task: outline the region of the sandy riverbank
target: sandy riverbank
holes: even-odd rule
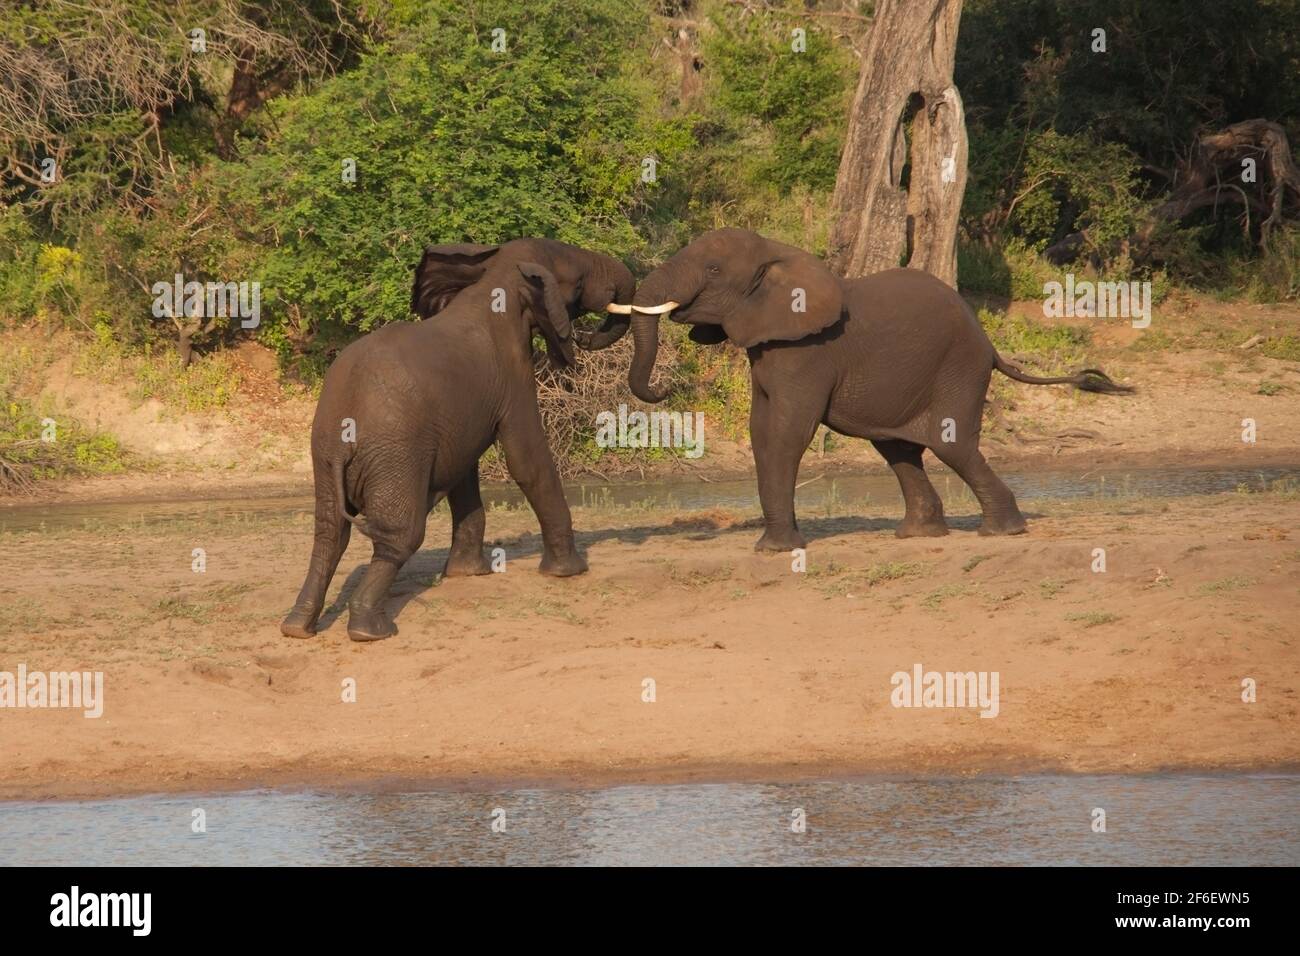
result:
[[[178,521],[160,527],[0,535],[0,670],[101,670],[105,676],[104,716],[94,721],[64,710],[0,710],[1,798],[58,797],[277,785],[374,785],[403,779],[454,784],[495,779],[584,782],[810,777],[852,773],[963,774],[1018,770],[1085,772],[1293,767],[1300,764],[1300,663],[1295,622],[1300,599],[1300,501],[1290,492],[1175,499],[1032,502],[1030,535],[1003,540],[978,537],[972,506],[951,508],[948,538],[898,541],[892,535],[899,513],[892,504],[800,516],[811,543],[806,574],[792,573],[790,557],[753,554],[757,532],[748,514],[575,508],[590,575],[559,581],[538,576],[536,522],[527,510],[491,513],[488,534],[509,556],[506,574],[431,583],[446,553],[446,514],[434,513],[425,547],[398,580],[398,636],[376,645],[353,645],[334,613],[314,641],[286,640],[275,626],[296,592],[311,542],[308,521],[286,515],[259,522]],[[891,706],[891,675],[919,664],[937,670],[998,672],[999,716],[984,720],[972,709],[902,709]],[[365,540],[355,537],[330,594],[341,607],[369,556]],[[1249,676],[1258,686],[1258,702],[1242,703],[1241,684]],[[206,549],[206,573],[190,570],[195,547]],[[1091,571],[1094,547],[1107,552],[1106,573]],[[356,703],[340,700],[347,679],[356,681]],[[642,701],[645,679],[654,680],[655,702]]]

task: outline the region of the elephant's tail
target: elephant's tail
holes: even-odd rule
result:
[[[1134,387],[1116,383],[1101,370],[1089,368],[1070,376],[1054,377],[1040,377],[1029,375],[1004,359],[995,351],[994,356],[994,367],[1005,375],[1019,382],[1037,385],[1068,384],[1087,392],[1114,394],[1130,393],[1134,391]]]
[[[363,534],[370,537],[370,533],[364,519],[358,515],[349,514],[346,494],[344,477],[346,465],[352,456],[347,456],[334,459],[332,469],[337,504],[341,517],[351,523]]]

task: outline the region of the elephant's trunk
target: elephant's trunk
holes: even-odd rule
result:
[[[610,314],[599,328],[590,331],[574,328],[574,341],[582,348],[589,351],[601,350],[612,345],[622,338],[628,332],[631,322],[631,315]]]
[[[624,264],[605,256],[593,255],[593,262],[589,270],[588,292],[581,304],[582,309],[593,311],[604,311],[609,313],[599,328],[591,331],[575,328],[574,337],[577,344],[585,350],[594,351],[606,348],[616,343],[628,332],[631,322],[631,303],[635,290],[635,282],[631,273]],[[599,296],[600,291],[611,292],[607,302]]]
[[[665,388],[662,392],[653,390],[650,385],[657,356],[659,319],[661,315],[668,315],[677,305],[669,293],[676,284],[675,278],[676,269],[670,263],[661,266],[649,275],[637,290],[633,300],[632,331],[634,342],[634,354],[629,373],[629,386],[634,395],[643,402],[659,403],[667,396],[669,389]]]
[[[633,394],[644,403],[659,403],[668,395],[668,388],[658,392],[651,388],[650,381],[657,356],[659,315],[636,312],[631,319],[631,325],[634,344],[634,354],[629,373],[629,387]]]

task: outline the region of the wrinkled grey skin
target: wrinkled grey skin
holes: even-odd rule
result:
[[[926,448],[960,476],[977,496],[983,512],[980,534],[1018,534],[1027,529],[1012,493],[990,468],[978,449],[983,405],[993,369],[1029,384],[1067,384],[1096,393],[1131,391],[1090,368],[1070,377],[1040,378],[1026,375],[999,356],[964,299],[942,281],[916,269],[894,269],[857,279],[839,279],[815,256],[743,230],[725,229],[704,234],[641,281],[633,304],[647,308],[677,301],[671,319],[692,325],[690,338],[707,345],[728,339],[746,349],[751,365],[752,402],[750,432],[766,529],[755,550],[785,551],[806,546],[793,513],[794,488],[800,460],[820,423],[838,433],[870,440],[898,477],[907,508],[898,537],[946,535],[942,503],[923,469],[922,454]],[[630,390],[644,401],[657,402],[665,396],[649,387],[657,349],[658,318],[637,313],[631,322],[636,349],[629,377]]]
[[[627,330],[628,317],[610,316],[599,331],[582,333],[571,324],[580,313],[604,311],[607,303],[629,303],[635,285],[629,270],[614,259],[551,240],[524,239],[497,246],[457,245],[428,247],[415,274],[411,310],[425,321],[394,322],[344,348],[326,374],[311,433],[316,502],[314,543],[308,573],[294,608],[280,625],[286,636],[304,638],[313,635],[327,589],[355,525],[373,540],[374,553],[364,578],[350,599],[348,633],[353,640],[368,641],[390,636],[396,630],[382,606],[397,572],[422,544],[428,512],[446,496],[453,523],[451,550],[443,571],[448,576],[489,573],[483,550],[485,520],[479,487],[478,458],[499,438],[510,472],[537,515],[543,536],[542,573],[561,577],[585,572],[587,564],[575,547],[570,514],[539,415],[532,352],[532,331],[542,334],[552,363],[572,364],[574,342],[591,349],[612,344]],[[345,419],[355,423],[355,443],[344,442]],[[492,311],[503,300],[505,313]]]

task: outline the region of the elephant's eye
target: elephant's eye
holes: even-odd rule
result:
[[[715,264],[708,267],[709,274],[714,275],[718,275],[720,272],[720,266]]]

